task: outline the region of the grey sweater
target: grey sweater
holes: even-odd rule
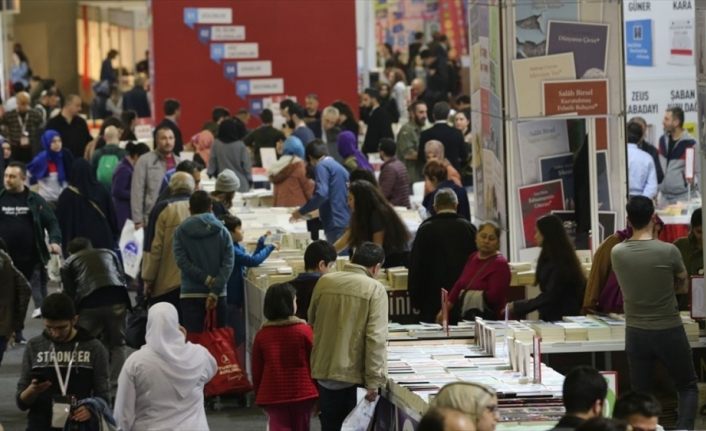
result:
[[[67,392],[67,396],[74,396],[78,400],[90,397],[99,397],[109,401],[109,377],[108,354],[102,344],[81,328],[77,328],[78,332],[73,340],[63,343],[53,343],[45,333],[29,340],[24,353],[21,375],[17,385],[16,401],[18,406],[21,410],[29,410],[27,426],[28,431],[45,431],[51,429],[52,404],[52,396],[61,395],[53,359],[55,351],[62,378],[66,380],[66,374],[69,361],[74,358]],[[32,371],[39,372],[46,376],[52,384],[49,389],[40,395],[33,404],[29,405],[20,400],[20,395],[30,384]]]
[[[247,192],[250,188],[250,184],[252,181],[252,175],[251,171],[252,167],[251,159],[247,148],[242,140],[226,143],[216,139],[214,142],[211,150],[207,173],[212,177],[216,176],[225,169],[230,169],[237,175],[240,182],[239,192]]]

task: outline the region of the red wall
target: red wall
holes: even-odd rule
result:
[[[272,60],[272,77],[283,77],[285,94],[295,96],[303,104],[306,93],[318,93],[322,108],[337,99],[345,100],[354,107],[358,105],[357,86],[355,6],[352,0],[152,0],[152,43],[154,114],[157,123],[163,118],[162,105],[164,98],[177,98],[182,104],[181,128],[185,140],[200,130],[203,123],[209,120],[212,107],[219,105],[227,106],[233,112],[248,107],[247,100],[242,100],[235,94],[235,83],[224,77],[223,66],[210,59],[209,46],[198,41],[197,27],[191,29],[184,24],[184,7],[229,7],[233,9],[233,25],[245,25],[246,42],[259,42],[259,60]]]

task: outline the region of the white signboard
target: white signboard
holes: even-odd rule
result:
[[[272,75],[272,62],[268,60],[263,61],[242,61],[237,63],[237,77],[253,77],[268,76]]]
[[[240,41],[245,40],[245,26],[213,26],[210,28],[211,34],[211,40],[214,41]]]

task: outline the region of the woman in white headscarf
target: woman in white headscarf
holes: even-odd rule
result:
[[[146,332],[146,344],[127,359],[119,376],[114,412],[118,428],[123,431],[171,430],[208,431],[203,394],[204,387],[218,371],[216,361],[204,347],[190,343],[185,340],[185,329],[179,325],[176,308],[168,303],[158,303],[149,308]]]

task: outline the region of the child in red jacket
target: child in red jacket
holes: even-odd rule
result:
[[[269,431],[289,430],[294,431],[308,431],[313,408],[318,397],[318,391],[311,377],[310,362],[310,355],[313,343],[313,332],[306,322],[296,317],[296,298],[295,289],[287,283],[273,285],[267,290],[264,301],[264,315],[267,319],[262,328],[256,335],[253,346],[252,361],[253,380],[256,396],[256,404],[264,408],[267,414]]]

